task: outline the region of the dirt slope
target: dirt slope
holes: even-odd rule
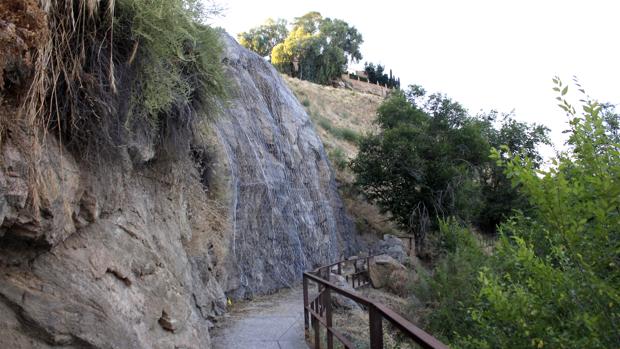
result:
[[[358,149],[356,139],[367,133],[378,132],[378,127],[374,122],[377,110],[385,98],[375,95],[357,91],[320,85],[297,79],[284,75],[283,78],[300,102],[306,109],[321,139],[333,165],[339,185],[339,190],[344,200],[347,211],[356,224],[356,229],[370,241],[387,233],[396,234],[402,233],[388,220],[389,215],[381,214],[378,208],[367,201],[353,186],[354,176],[348,166],[348,162],[356,156]]]

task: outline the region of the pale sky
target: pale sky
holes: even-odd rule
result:
[[[384,64],[401,78],[401,85],[420,84],[429,92],[442,92],[465,106],[474,115],[480,110],[516,111],[516,119],[544,124],[552,129],[552,139],[560,148],[563,141],[562,130],[566,129],[566,116],[556,105],[551,79],[558,74],[566,84],[571,82],[573,74],[577,76],[590,96],[603,102],[620,103],[620,92],[617,86],[620,81],[620,1],[586,0],[582,1],[526,0],[512,1],[450,0],[404,1],[389,0],[375,1],[312,0],[263,0],[259,1],[217,0],[228,9],[223,16],[212,23],[225,28],[232,36],[260,24],[269,17],[291,20],[310,11],[318,11],[325,17],[340,18],[357,28],[364,38],[362,49],[364,60]],[[551,156],[551,150],[547,149],[544,155]]]

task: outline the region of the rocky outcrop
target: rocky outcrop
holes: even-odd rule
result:
[[[331,297],[332,305],[336,308],[341,308],[346,310],[361,309],[360,305],[351,299],[342,295],[341,295],[336,292],[332,292]],[[353,293],[357,292],[349,284],[344,276],[338,274],[330,273],[329,282],[341,288]]]
[[[238,46],[231,37],[224,36],[226,51],[223,59],[231,85],[230,101],[223,102],[215,121],[200,125],[189,154],[169,157],[149,147],[137,157],[132,144],[118,150],[117,160],[100,163],[84,163],[48,134],[34,176],[22,133],[7,131],[0,148],[0,348],[210,348],[209,327],[225,309],[227,297],[248,297],[298,283],[304,270],[333,261],[356,250],[355,236],[337,193],[334,177],[321,143],[306,113],[268,62]]]
[[[406,267],[393,258],[388,255],[379,255],[372,258],[369,265],[369,275],[372,286],[376,288],[382,288],[389,284],[392,278],[399,278],[401,271],[407,271]]]
[[[398,262],[403,263],[407,260],[408,252],[404,245],[403,241],[399,238],[393,235],[385,234],[382,240],[378,240],[372,247],[372,254],[385,254],[397,260]]]
[[[237,274],[231,277],[239,281],[238,285],[228,285],[235,288],[235,296],[239,297],[247,294],[268,292],[295,282],[305,270],[353,253],[352,226],[346,217],[343,205],[337,193],[336,182],[321,142],[307,114],[275,70],[258,55],[239,48],[232,38],[227,37],[226,63],[234,84],[233,101],[216,123],[217,136],[221,140],[229,168],[234,218],[232,249]]]

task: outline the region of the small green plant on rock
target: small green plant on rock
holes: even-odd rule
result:
[[[336,147],[329,152],[329,156],[332,162],[337,169],[341,171],[345,170],[347,168],[349,161],[343,149],[339,147]]]

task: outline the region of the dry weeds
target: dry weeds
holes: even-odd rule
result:
[[[284,79],[307,111],[311,118],[316,124],[315,128],[323,142],[328,153],[334,149],[342,149],[348,161],[356,156],[358,150],[356,145],[338,138],[318,125],[317,118],[324,118],[328,120],[336,127],[350,129],[362,135],[379,131],[375,122],[377,109],[385,98],[372,94],[320,85],[283,75]],[[355,177],[348,168],[341,169],[334,165],[337,180],[341,183],[340,189],[347,211],[354,219],[359,232],[370,240],[387,233],[398,234],[398,229],[390,220],[388,214],[382,214],[377,206],[370,203],[352,187]]]

